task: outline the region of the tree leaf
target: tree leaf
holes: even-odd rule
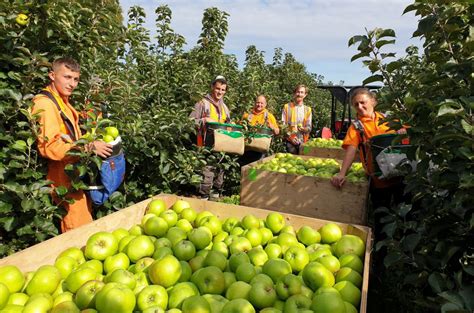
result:
[[[375,46],[379,49],[385,45],[390,44],[394,44],[395,42],[395,40],[380,40],[375,43]]]
[[[375,75],[371,76],[367,78],[363,81],[363,85],[366,85],[371,83],[376,82],[378,81],[383,82],[384,79],[382,75]]]
[[[437,272],[433,272],[428,278],[428,282],[431,287],[436,294],[438,294],[445,290],[446,288],[446,281],[444,277],[439,273]]]

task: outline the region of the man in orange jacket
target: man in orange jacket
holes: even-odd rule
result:
[[[73,143],[81,137],[81,131],[79,125],[79,114],[69,102],[69,98],[78,84],[80,75],[80,66],[76,61],[70,58],[58,58],[52,64],[52,68],[49,73],[50,83],[42,92],[33,98],[34,105],[31,112],[39,117],[38,149],[40,154],[48,160],[48,170],[47,179],[53,181],[52,188],[62,186],[67,187],[69,191],[67,198],[73,200],[69,203],[61,202],[53,193],[53,198],[57,204],[63,206],[67,213],[61,221],[61,231],[65,232],[88,223],[92,221],[92,207],[83,190],[71,191],[71,181],[64,170],[66,165],[76,162],[77,159],[67,154],[71,149],[80,149]],[[85,149],[91,151],[104,158],[110,156],[112,152],[112,146],[102,141],[94,141],[86,146]]]

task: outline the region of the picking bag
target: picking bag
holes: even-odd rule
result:
[[[100,174],[98,181],[98,185],[94,186],[89,186],[89,189],[87,191],[94,205],[102,205],[110,196],[114,192],[119,188],[124,179],[125,174],[126,164],[124,154],[122,150],[115,155],[103,160],[101,165]]]
[[[264,153],[269,151],[272,139],[272,131],[270,128],[263,127],[259,128],[255,128],[255,133],[249,134],[245,141],[245,150],[249,150]]]
[[[234,154],[243,155],[245,147],[244,140],[244,136],[242,132],[242,127],[234,124],[216,123],[206,123],[205,144],[207,146],[212,147],[213,150],[219,152],[224,152]]]

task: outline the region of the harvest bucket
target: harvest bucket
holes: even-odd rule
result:
[[[207,126],[205,141],[205,145],[211,147],[214,151],[230,153],[242,155],[244,152],[244,136],[242,132],[242,126],[230,124],[210,122],[206,124]]]
[[[245,145],[245,149],[248,150],[260,152],[264,153],[269,151],[272,139],[272,135],[273,133],[271,129],[266,127],[253,127],[251,130],[255,132],[250,133],[246,139]]]

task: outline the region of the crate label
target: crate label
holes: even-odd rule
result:
[[[252,169],[249,169],[248,175],[248,179],[251,181],[255,181],[257,178],[257,174],[258,176],[257,170],[254,168],[250,168]]]

